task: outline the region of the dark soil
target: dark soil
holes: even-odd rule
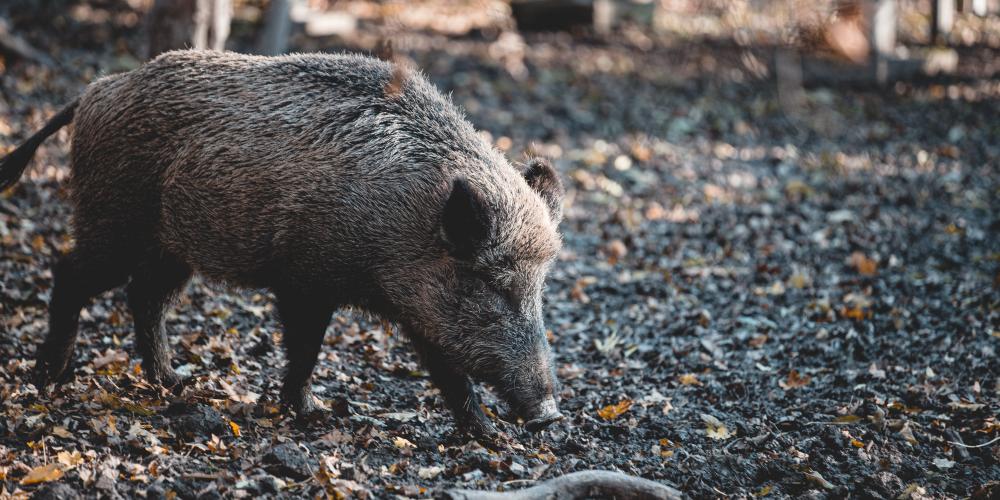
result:
[[[356,494],[426,496],[441,488],[511,489],[580,469],[612,469],[664,482],[694,497],[765,496],[928,498],[1000,495],[1000,238],[1000,82],[983,69],[999,60],[996,48],[963,48],[964,78],[868,89],[788,88],[749,68],[767,54],[725,44],[636,42],[636,36],[472,35],[453,37],[418,31],[397,33],[397,48],[467,111],[470,119],[515,161],[529,152],[551,157],[568,187],[563,254],[549,281],[546,313],[562,385],[561,408],[568,418],[536,436],[502,423],[518,444],[509,450],[493,451],[456,436],[451,418],[407,344],[390,326],[347,311],[334,318],[313,387],[330,411],[328,418],[299,423],[281,414],[275,401],[283,363],[278,323],[268,294],[193,283],[168,318],[177,369],[192,380],[179,396],[148,386],[136,369],[130,318],[120,290],[99,297],[82,315],[76,379],[46,396],[27,383],[35,348],[43,338],[53,262],[69,242],[70,215],[63,183],[69,146],[66,131],[46,143],[20,184],[0,197],[0,495],[66,498],[77,490],[86,496],[172,498]],[[58,2],[45,9],[0,9],[23,36],[62,64],[54,69],[6,57],[0,82],[0,152],[24,139],[98,74],[135,67],[142,45],[140,17],[126,3]],[[299,50],[373,49],[369,38],[297,41]],[[493,413],[504,410],[488,397]]]

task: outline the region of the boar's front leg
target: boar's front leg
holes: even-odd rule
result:
[[[192,273],[191,268],[171,255],[154,255],[139,265],[127,287],[127,301],[133,316],[136,337],[136,347],[142,359],[142,367],[148,381],[168,387],[176,387],[181,380],[171,367],[171,352],[164,326],[164,314],[173,297],[186,285]]]
[[[476,392],[471,379],[457,370],[444,357],[439,350],[424,340],[413,338],[413,342],[430,375],[432,382],[441,392],[446,404],[452,412],[460,428],[479,438],[495,439],[500,435],[499,431],[486,415],[482,408],[480,396]]]
[[[302,416],[316,410],[312,397],[310,381],[333,310],[332,306],[318,302],[306,294],[277,292],[278,312],[285,329],[282,341],[286,354],[287,369],[281,392],[282,403]]]

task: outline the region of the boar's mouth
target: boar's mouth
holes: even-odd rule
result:
[[[529,414],[524,426],[529,432],[538,432],[555,422],[566,418],[559,411],[554,398],[548,397],[532,412]]]

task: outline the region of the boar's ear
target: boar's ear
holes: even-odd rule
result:
[[[444,239],[450,253],[457,258],[464,259],[471,259],[488,239],[492,223],[485,203],[480,194],[463,178],[457,178],[453,181],[451,193],[444,207],[442,225]]]
[[[558,225],[562,218],[562,206],[564,191],[562,184],[555,170],[547,160],[542,158],[533,158],[526,166],[523,172],[526,181],[531,188],[535,190],[546,204],[553,222]]]

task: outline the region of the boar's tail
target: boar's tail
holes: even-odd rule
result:
[[[60,111],[40,130],[0,161],[0,193],[17,182],[36,151],[43,141],[64,126],[72,122],[77,107],[80,99],[76,99]]]

